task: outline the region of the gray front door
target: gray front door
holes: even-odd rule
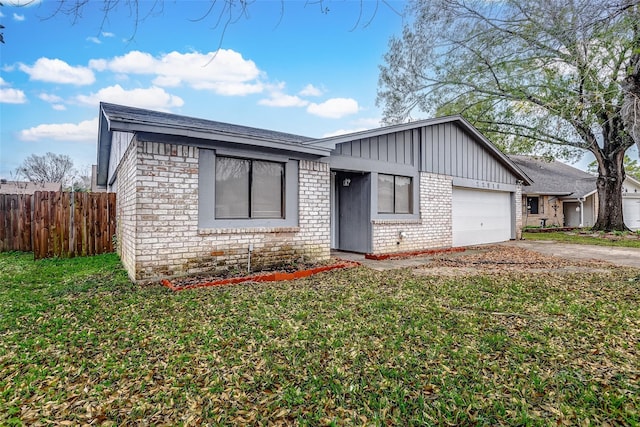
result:
[[[370,191],[370,173],[363,173],[339,172],[336,174],[337,216],[338,239],[337,246],[339,250],[367,253],[371,251]]]

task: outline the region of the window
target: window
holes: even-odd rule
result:
[[[284,187],[284,164],[270,161],[253,160],[225,157],[217,157],[215,172],[215,219],[283,218],[284,218],[284,205],[283,201]]]
[[[382,174],[378,174],[378,213],[387,213],[406,214],[411,213],[412,207],[412,178],[408,177]]]
[[[529,214],[537,214],[542,213],[539,209],[539,197],[527,197],[527,204],[526,208],[527,208]]]

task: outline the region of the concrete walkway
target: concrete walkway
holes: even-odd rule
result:
[[[553,241],[539,241],[521,240],[502,243],[501,245],[514,246],[534,251],[542,254],[555,256],[568,259],[581,260],[586,260],[593,259],[608,262],[615,265],[640,268],[640,248],[631,248],[603,246],[561,243]]]

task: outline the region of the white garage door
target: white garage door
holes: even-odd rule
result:
[[[466,246],[470,245],[506,241],[510,239],[512,226],[511,219],[511,194],[506,192],[487,191],[455,187],[453,191],[452,213],[453,219],[453,246]]]
[[[640,230],[640,198],[623,198],[623,213],[625,225],[632,230]]]

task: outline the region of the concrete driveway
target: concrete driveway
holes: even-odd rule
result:
[[[539,241],[521,240],[502,243],[502,245],[510,245],[534,251],[546,255],[551,255],[567,259],[582,260],[588,260],[592,259],[609,262],[616,265],[629,267],[640,268],[640,248],[628,248],[604,246],[559,243],[554,241]]]

